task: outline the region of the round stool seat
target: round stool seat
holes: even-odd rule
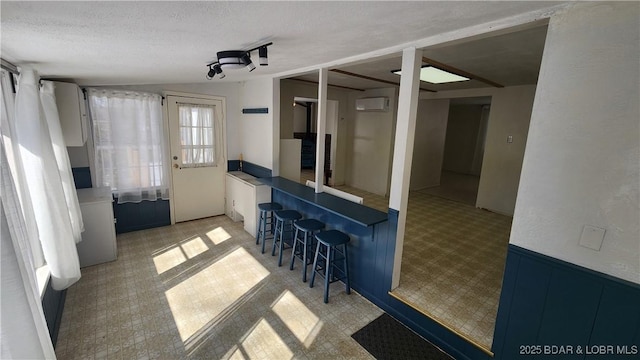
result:
[[[302,218],[302,216],[298,211],[294,210],[276,210],[278,211],[274,211],[274,213],[277,219],[289,221],[290,220],[297,220]]]
[[[272,203],[264,203],[258,204],[258,206],[259,210],[263,211],[267,211],[282,210],[282,205],[279,205],[281,204],[274,202],[270,202]]]
[[[325,226],[325,224],[315,219],[302,219],[304,220],[299,220],[294,223],[295,227],[302,231],[308,232],[317,231],[323,229]]]
[[[316,234],[316,239],[321,242],[327,245],[333,246],[345,244],[350,241],[349,236],[342,232],[337,230],[330,230],[324,231]]]

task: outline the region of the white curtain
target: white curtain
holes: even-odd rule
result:
[[[48,127],[59,173],[61,178],[65,199],[69,212],[74,239],[76,243],[82,241],[81,234],[84,230],[84,225],[75,187],[71,166],[62,131],[55,97],[53,81],[42,81],[42,85],[40,91],[40,95],[45,117]]]
[[[118,199],[118,203],[136,202],[169,198],[169,178],[166,155],[168,154],[166,137],[162,120],[161,96],[155,94],[99,89],[88,89],[89,103],[92,124],[95,153],[96,180],[99,186],[109,186]]]
[[[2,69],[2,80],[1,87],[2,91],[1,122],[1,130],[3,142],[3,147],[14,181],[25,223],[25,228],[32,252],[34,268],[38,268],[46,264],[43,255],[38,232],[33,205],[24,177],[24,171],[22,163],[19,159],[19,155],[20,151],[17,142],[11,139],[17,139],[15,127],[15,95],[12,90],[12,75]]]
[[[217,127],[217,121],[215,121],[215,107],[206,105],[184,104],[178,104],[180,131],[182,163],[182,167],[196,167],[217,166],[220,151],[217,149],[221,142],[217,139],[217,135],[220,131]]]
[[[29,232],[25,224],[14,182],[10,172],[6,155],[4,138],[2,136],[0,180],[1,188],[0,225],[1,275],[0,326],[0,359],[55,359],[55,354],[48,330],[38,290]]]
[[[65,196],[64,188],[56,160],[48,126],[44,116],[38,88],[36,72],[23,69],[20,76],[18,89],[15,102],[15,127],[16,137],[12,140],[16,142],[19,148],[19,158],[22,164],[26,185],[31,198],[41,244],[45,260],[49,266],[51,275],[51,284],[54,290],[65,289],[77,281],[81,277],[75,239],[70,213]]]

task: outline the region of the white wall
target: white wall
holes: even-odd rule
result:
[[[449,115],[447,123],[443,161],[443,169],[464,174],[472,174],[472,170],[482,117],[482,105],[452,105],[449,110]]]
[[[439,185],[443,158],[443,154],[448,115],[449,111],[449,99],[441,99],[439,100],[420,100],[418,104],[412,166],[410,184],[410,190],[417,190]]]
[[[512,215],[516,199],[522,161],[524,154],[527,134],[535,89],[535,85],[525,85],[500,88],[488,88],[454,91],[443,91],[436,93],[421,94],[421,99],[447,99],[492,96],[479,188],[476,206],[507,215]],[[513,135],[513,143],[507,144],[507,135]]]
[[[551,19],[539,77],[510,243],[635,283],[640,283],[640,189],[640,112],[639,108],[640,64],[640,3],[573,4],[567,11],[554,15]],[[607,229],[600,251],[583,247],[578,244],[584,224]]]
[[[307,107],[297,105],[293,107],[293,131],[286,131],[286,135],[281,133],[281,136],[293,136],[293,133],[300,132],[306,132],[307,122],[306,120],[307,116]],[[312,115],[311,117],[310,132],[314,132],[316,120],[316,115],[317,111],[313,107],[316,105],[312,105]]]
[[[530,85],[496,89],[493,94],[487,132],[476,206],[507,215],[513,215],[517,194],[530,120],[535,90],[535,86]],[[507,136],[512,136],[513,142],[507,143]]]
[[[273,79],[269,78],[262,78],[245,82],[240,85],[240,120],[240,125],[238,136],[235,140],[241,143],[241,150],[244,160],[273,170],[274,165],[273,158],[274,141],[273,137],[274,127],[274,96]],[[269,114],[241,114],[241,108],[262,108],[264,107],[269,108]],[[279,138],[277,147],[279,150]]]
[[[395,124],[397,96],[397,88],[384,88],[367,90],[358,94],[357,98],[380,97],[388,97],[390,101],[388,112],[356,112],[354,118],[348,125],[351,142],[347,144],[347,169],[346,184],[376,194],[386,196],[389,192],[389,185],[393,145],[393,138],[395,134]]]

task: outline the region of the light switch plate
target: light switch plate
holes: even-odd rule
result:
[[[596,251],[600,251],[604,238],[606,230],[595,226],[585,225],[583,229],[579,243],[582,246]]]

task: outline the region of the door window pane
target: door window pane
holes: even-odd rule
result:
[[[178,107],[180,123],[180,134],[182,162],[182,167],[195,167],[216,166],[215,159],[215,129],[214,124],[215,108],[211,106],[203,106],[187,104],[179,104]]]

